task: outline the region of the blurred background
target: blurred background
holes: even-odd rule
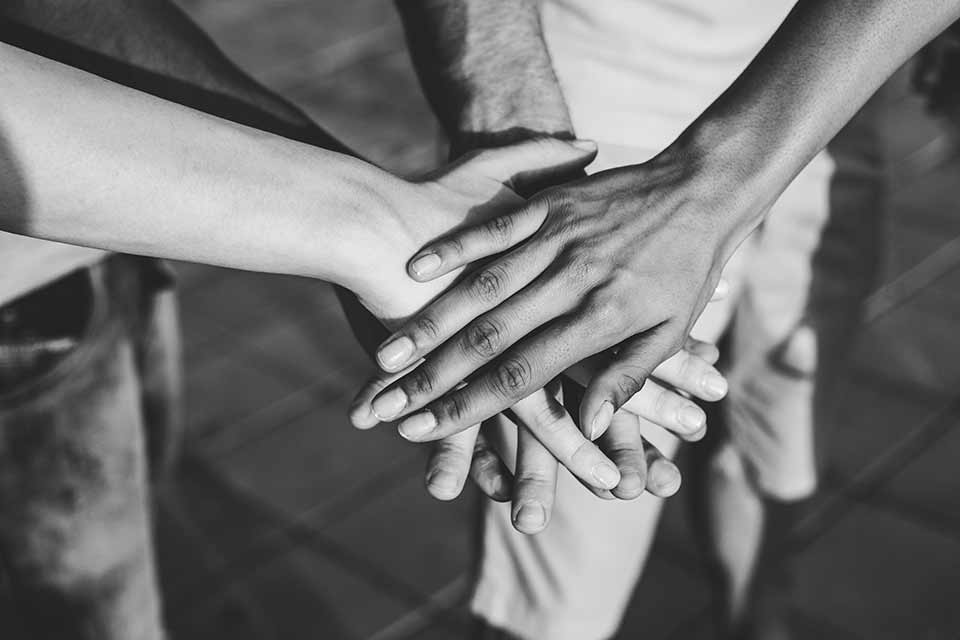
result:
[[[179,264],[187,373],[189,439],[183,461],[157,495],[158,551],[167,618],[173,639],[236,640],[298,639],[433,640],[469,637],[470,621],[465,608],[477,496],[470,488],[454,503],[434,502],[423,489],[424,451],[403,442],[391,428],[359,433],[344,418],[352,393],[373,367],[353,338],[331,289],[316,282]],[[876,99],[895,126],[885,127],[883,153],[894,176],[885,218],[883,278],[867,305],[853,363],[828,424],[827,471],[819,496],[793,537],[801,571],[793,599],[793,620],[801,637],[832,639],[960,638],[960,335],[960,164],[952,134],[925,117],[904,71]],[[180,4],[244,70],[299,105],[336,136],[372,160],[406,176],[428,169],[442,156],[438,128],[420,92],[391,0],[178,0]],[[648,566],[636,591],[619,638],[654,640],[712,638],[711,591],[687,517],[688,497],[683,490],[668,505]]]

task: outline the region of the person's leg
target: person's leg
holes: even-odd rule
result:
[[[731,625],[743,618],[761,550],[767,542],[768,534],[783,527],[769,520],[772,515],[782,516],[789,509],[769,509],[776,503],[787,505],[801,500],[814,492],[816,481],[813,447],[813,376],[816,369],[817,335],[805,320],[812,276],[811,259],[819,243],[829,208],[829,187],[833,172],[833,162],[822,154],[804,171],[776,203],[763,227],[755,234],[755,249],[745,277],[745,289],[738,306],[730,342],[729,393],[724,412],[725,437],[712,453],[703,476],[711,550],[722,573],[724,614]]]
[[[873,105],[864,110],[831,145],[830,159],[823,153],[791,186],[772,211],[757,240],[734,325],[731,348],[730,393],[723,417],[730,437],[714,451],[704,476],[713,553],[722,570],[726,589],[725,616],[738,637],[765,638],[787,637],[783,614],[788,607],[790,566],[789,539],[816,484],[815,427],[825,408],[823,392],[835,378],[875,274],[883,193]]]
[[[501,633],[524,640],[554,639],[599,640],[610,637],[618,627],[653,540],[663,502],[648,493],[633,501],[604,501],[583,488],[570,474],[561,468],[552,520],[545,531],[529,537],[512,529],[509,506],[485,501],[481,533],[481,541],[472,612]],[[710,304],[691,333],[700,340],[716,341],[728,325],[752,247],[748,241],[725,268],[724,276],[731,286],[731,294],[723,301]],[[629,147],[601,144],[597,161],[590,168],[590,172],[630,164],[649,152]],[[669,458],[678,448],[678,441],[657,426],[645,423],[641,432]],[[493,630],[478,638],[497,637]],[[512,447],[505,454],[509,460],[515,451]]]
[[[114,261],[73,275],[4,309],[9,325],[0,350],[4,370],[0,412],[0,554],[16,610],[31,638],[88,638],[102,640],[155,640],[163,637],[152,552],[140,389],[123,304],[134,304],[138,273],[127,265]]]
[[[651,543],[663,502],[648,493],[631,502],[601,500],[587,490],[566,470],[561,468],[552,520],[543,532],[530,536],[519,533],[513,528],[509,504],[484,503],[481,550],[476,586],[471,606],[474,613],[491,625],[523,640],[598,640],[610,637],[617,628]],[[678,441],[662,432],[650,432],[654,441],[665,455],[670,456],[675,452]],[[505,453],[509,457],[515,450],[515,441],[509,443]]]

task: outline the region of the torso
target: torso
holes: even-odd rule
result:
[[[733,82],[771,36],[795,4],[793,0],[544,0],[542,11],[544,34],[579,136],[604,142],[648,149],[651,156],[666,146]]]

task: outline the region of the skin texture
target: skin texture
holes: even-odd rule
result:
[[[581,421],[603,432],[615,410],[643,384],[654,367],[679,349],[689,329],[706,304],[727,259],[757,225],[786,186],[893,71],[960,14],[959,2],[842,2],[802,0],[739,79],[670,147],[646,164],[608,171],[542,192],[517,213],[425,247],[410,263],[411,276],[425,280],[472,261],[508,250],[394,334],[411,340],[410,361],[425,357],[435,373],[427,392],[412,397],[403,415],[426,408],[399,425],[413,439],[428,440],[448,435],[488,417],[585,357],[617,346],[617,357],[590,383],[581,406]],[[478,318],[498,328],[497,348],[468,386],[457,391],[454,385],[472,373],[450,359],[451,345],[441,346]],[[435,269],[429,273],[418,267],[428,254]],[[440,328],[428,335],[417,329],[427,324]],[[390,366],[403,367],[409,363],[398,357]]]

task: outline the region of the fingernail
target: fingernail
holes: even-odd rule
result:
[[[515,517],[514,522],[519,526],[526,529],[538,529],[544,525],[546,518],[545,510],[539,503],[531,502],[522,506]]]
[[[655,466],[653,476],[650,480],[656,485],[659,493],[666,493],[671,495],[679,490],[681,482],[681,475],[678,468],[671,463],[664,462]]]
[[[372,405],[373,413],[382,421],[390,420],[399,415],[406,406],[408,401],[406,393],[401,388],[395,388],[379,396],[373,401]]]
[[[608,427],[612,419],[614,412],[612,404],[608,401],[604,401],[601,407],[597,412],[591,424],[590,439],[593,440],[600,436]]]
[[[440,499],[453,499],[456,495],[458,484],[457,479],[455,475],[446,471],[439,470],[431,472],[426,481],[428,487],[432,489],[431,493]]]
[[[706,416],[703,410],[699,407],[690,403],[681,408],[678,412],[678,422],[692,432],[699,431],[704,426],[706,420]]]
[[[578,149],[585,151],[593,151],[597,149],[597,143],[593,141],[589,140],[578,139],[571,142],[571,145]]]
[[[427,253],[414,259],[411,264],[411,269],[416,276],[424,277],[429,275],[436,271],[440,266],[442,262],[440,256],[435,253]]]
[[[358,428],[366,428],[374,426],[379,421],[372,412],[368,403],[357,403],[350,407],[349,414],[350,419],[353,425]]]
[[[602,462],[594,466],[592,470],[592,474],[595,480],[607,489],[611,489],[617,486],[620,480],[620,475],[618,470],[608,463]]]
[[[429,411],[414,415],[405,420],[399,425],[398,430],[401,436],[410,441],[416,442],[431,432],[437,425],[437,421],[434,415]]]
[[[409,338],[405,336],[394,339],[389,342],[378,350],[377,357],[380,364],[384,369],[395,369],[406,363],[411,356],[414,350],[414,342]]]
[[[716,372],[710,372],[705,375],[702,381],[702,386],[710,396],[719,399],[726,395],[728,389],[728,385],[726,379]]]

